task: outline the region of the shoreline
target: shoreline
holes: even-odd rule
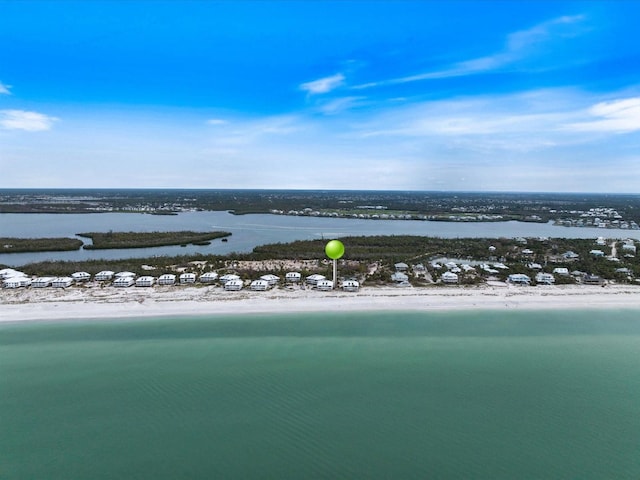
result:
[[[541,310],[640,309],[640,286],[610,285],[604,288],[597,286],[540,286],[532,287],[485,285],[478,287],[407,288],[387,287],[364,287],[356,292],[275,289],[263,292],[242,291],[226,292],[219,287],[168,287],[113,289],[89,288],[0,290],[0,322],[80,320],[221,315],[244,315],[315,312],[432,311],[496,310]]]

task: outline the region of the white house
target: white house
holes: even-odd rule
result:
[[[0,270],[0,279],[7,279],[13,277],[17,277],[24,276],[26,275],[22,272],[10,268],[7,268]]]
[[[267,274],[260,277],[261,280],[264,280],[268,282],[269,286],[272,286],[277,285],[280,279],[278,276],[271,274]]]
[[[401,262],[394,264],[395,269],[400,272],[407,271],[409,267],[406,263],[402,262]]]
[[[553,274],[555,274],[565,276],[569,276],[570,274],[568,268],[562,267],[558,267],[553,269]]]
[[[545,284],[550,285],[554,283],[555,283],[555,279],[553,275],[553,274],[543,272],[539,272],[538,274],[537,272],[535,279],[537,284]]]
[[[408,283],[408,281],[409,277],[405,274],[400,272],[394,272],[391,276],[391,280],[396,283],[399,284],[403,284]]]
[[[529,285],[531,280],[530,281],[530,277],[524,274],[510,274],[508,277],[508,282],[513,284],[522,285]]]
[[[296,283],[300,282],[301,278],[301,274],[298,272],[287,272],[285,276],[285,281],[288,283]]]
[[[52,282],[52,286],[56,288],[66,288],[70,286],[74,283],[74,281],[72,277],[57,277],[59,278],[55,278]]]
[[[633,241],[634,240],[626,240],[624,244],[622,246],[622,250],[628,252],[632,252],[630,253],[636,254],[636,247]]]
[[[32,281],[31,286],[35,288],[42,288],[51,286],[53,281],[54,281],[55,277],[38,277]]]
[[[535,270],[540,270],[543,268],[541,264],[535,263],[530,263],[526,266],[529,268]]]
[[[28,277],[24,276],[16,276],[12,277],[5,278],[2,282],[4,288],[15,288],[26,287],[30,285],[32,281]]]
[[[242,289],[243,287],[243,282],[238,278],[239,279],[234,279],[226,281],[224,284],[224,289],[227,291],[238,291]]]
[[[343,291],[354,292],[359,290],[359,286],[360,286],[359,282],[355,280],[346,280],[342,283],[342,287]]]
[[[200,282],[205,283],[211,283],[217,280],[219,276],[217,272],[206,272],[199,277]]]
[[[80,282],[89,281],[91,277],[91,275],[87,272],[76,272],[71,275],[71,277],[75,280],[73,281]]]
[[[593,249],[595,250],[591,250],[590,253],[591,254],[596,257],[602,257],[606,254],[601,250]]]
[[[448,283],[452,284],[454,283],[458,283],[458,276],[456,273],[450,272],[446,272],[442,274],[441,278],[444,283]]]
[[[227,274],[220,277],[220,282],[226,285],[227,282],[231,281],[240,280],[240,278],[238,275],[232,274]]]
[[[158,278],[157,283],[159,285],[173,285],[175,284],[176,276],[175,274],[163,274]]]
[[[123,276],[116,278],[113,283],[113,286],[118,287],[130,287],[134,285],[135,281],[134,277],[128,276]]]
[[[316,286],[318,282],[326,279],[326,277],[322,275],[318,274],[312,274],[306,278],[306,283],[312,286]]]
[[[251,290],[256,291],[266,291],[269,287],[269,283],[267,280],[259,279],[251,282],[250,287]]]
[[[320,291],[328,291],[333,290],[334,285],[333,281],[325,279],[321,280],[319,280],[316,285],[316,288]]]
[[[97,273],[94,278],[97,281],[107,281],[112,279],[114,275],[114,271],[102,271],[98,273]]]
[[[155,282],[155,278],[151,276],[140,276],[142,277],[137,278],[135,282],[135,286],[138,287],[152,287]]]
[[[195,273],[182,273],[179,278],[181,284],[194,283],[195,283],[197,277]]]

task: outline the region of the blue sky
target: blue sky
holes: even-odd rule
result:
[[[266,188],[602,192],[640,193],[640,43],[636,34],[640,23],[640,1],[379,1],[187,1],[37,2],[0,0],[0,187]]]

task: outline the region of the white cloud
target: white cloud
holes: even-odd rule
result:
[[[4,94],[9,95],[11,94],[10,90],[11,86],[10,85],[6,85],[1,82],[0,83],[0,94]]]
[[[223,125],[228,124],[228,121],[224,120],[225,119],[213,118],[215,119],[210,119],[205,122],[209,125],[217,126],[218,125]]]
[[[584,132],[626,133],[640,130],[640,97],[634,97],[626,99],[597,103],[588,110],[589,115],[599,119],[568,124],[564,127],[568,130]]]
[[[351,88],[362,89],[386,85],[406,83],[425,80],[446,78],[470,75],[491,71],[514,65],[530,56],[535,55],[541,46],[555,39],[575,36],[577,31],[574,25],[578,24],[586,18],[582,15],[563,16],[539,24],[529,29],[508,34],[504,49],[493,54],[456,63],[445,69],[409,76],[358,85]]]
[[[334,99],[320,105],[319,110],[323,113],[327,115],[331,115],[340,113],[363,105],[366,97],[360,96],[351,96],[347,97],[343,97]]]
[[[35,112],[20,110],[0,110],[0,127],[4,129],[11,130],[40,131],[49,130],[58,118]]]
[[[305,83],[301,84],[299,88],[302,90],[306,91],[310,94],[320,94],[327,93],[339,87],[344,84],[345,78],[343,74],[339,73],[332,76],[326,77],[320,79]]]

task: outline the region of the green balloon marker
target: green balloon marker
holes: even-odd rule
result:
[[[342,257],[345,251],[344,245],[341,241],[337,240],[331,240],[326,244],[325,248],[325,252],[328,257],[334,260],[336,260]]]

